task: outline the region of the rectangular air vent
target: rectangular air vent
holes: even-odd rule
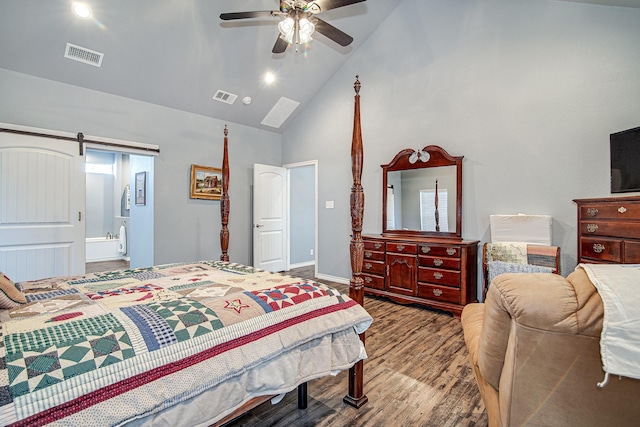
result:
[[[98,67],[101,67],[101,65],[104,55],[103,53],[98,52],[69,43],[67,43],[64,57],[73,60],[80,62]]]
[[[213,99],[222,102],[229,104],[233,104],[236,99],[237,99],[238,95],[232,94],[231,93],[220,90],[218,90],[213,97]]]
[[[297,107],[300,103],[296,101],[283,97],[281,97],[269,112],[264,118],[261,123],[261,124],[275,128],[279,128]]]

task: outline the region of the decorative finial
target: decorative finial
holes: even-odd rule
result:
[[[359,75],[356,75],[356,80],[354,84],[354,88],[357,95],[359,95],[359,92],[361,85],[358,79],[359,79]]]
[[[224,132],[225,137],[228,136],[228,128],[226,124],[225,123]]]

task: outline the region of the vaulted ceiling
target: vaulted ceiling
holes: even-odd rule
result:
[[[319,17],[352,36],[355,42],[344,48],[320,34],[314,34],[314,40],[297,52],[290,47],[283,54],[273,54],[271,50],[277,37],[279,17],[272,17],[223,22],[218,16],[224,12],[278,10],[279,0],[82,0],[92,7],[93,17],[87,20],[79,19],[71,12],[71,0],[0,0],[0,67],[27,74],[233,122],[281,133],[287,122],[279,128],[261,125],[263,119],[282,96],[300,103],[288,119],[292,119],[402,0],[371,0],[323,12]],[[70,60],[64,57],[67,43],[105,54],[100,67]],[[212,99],[218,89],[239,96],[231,105]],[[265,83],[264,77],[267,72],[273,73],[277,79],[271,84]],[[242,102],[244,97],[252,98],[249,106]]]
[[[221,21],[220,13],[260,10],[278,10],[279,0],[82,0],[94,10],[92,19],[81,20],[71,13],[71,0],[0,0],[0,67],[10,70],[60,82],[281,133],[291,121],[378,26],[403,0],[370,0],[323,12],[321,18],[355,38],[351,45],[342,47],[320,34],[315,34],[313,42],[296,52],[291,46],[283,54],[273,54],[271,50],[278,34],[276,16],[236,21]],[[300,103],[280,127],[264,126],[261,122],[282,96]],[[68,43],[104,54],[100,67],[65,59],[65,50]],[[640,8],[640,0],[580,0],[584,2]],[[213,99],[218,89],[238,96],[232,105]],[[269,85],[263,80],[267,72],[273,73],[277,79]],[[247,97],[252,99],[248,105],[241,101]]]

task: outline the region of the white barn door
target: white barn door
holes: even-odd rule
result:
[[[253,263],[254,267],[273,272],[285,271],[286,266],[287,241],[286,236],[286,168],[258,164],[254,164],[253,192]]]
[[[16,282],[56,276],[82,274],[85,270],[85,191],[84,158],[79,155],[78,143],[42,137],[1,132],[0,137],[0,270]]]

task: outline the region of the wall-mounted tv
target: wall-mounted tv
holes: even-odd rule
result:
[[[635,128],[611,134],[610,139],[611,191],[611,193],[640,192],[640,127]]]

